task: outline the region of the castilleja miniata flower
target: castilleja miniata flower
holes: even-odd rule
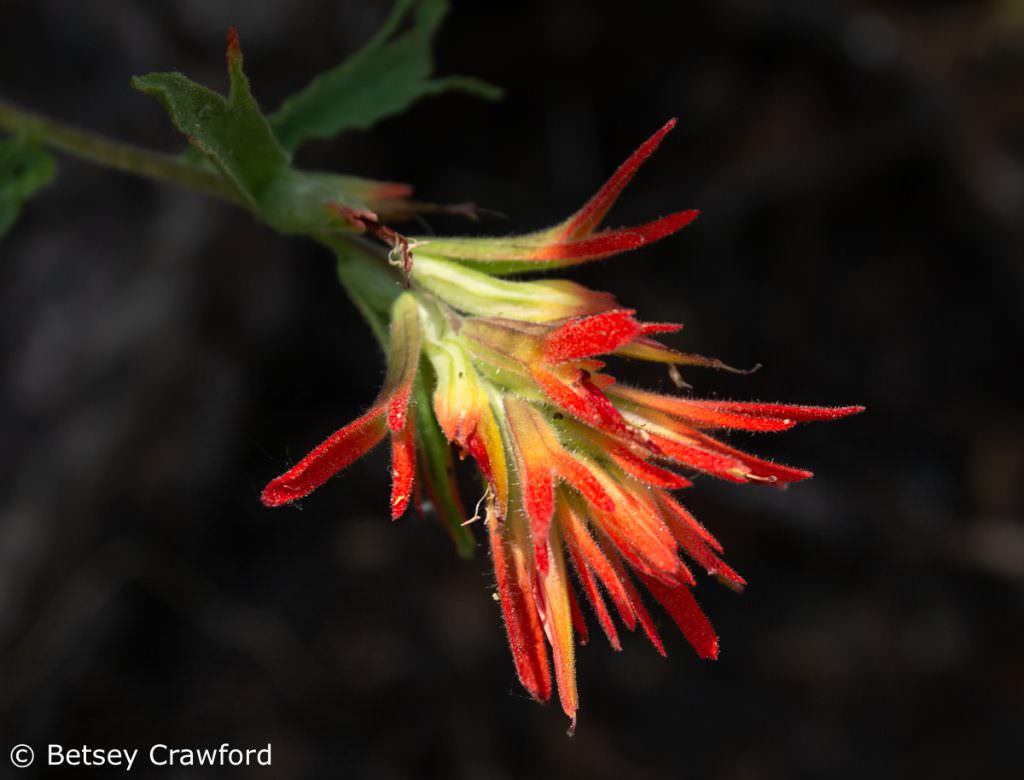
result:
[[[697,216],[697,211],[681,211],[638,227],[595,232],[618,195],[675,124],[672,120],[642,145],[579,211],[554,228],[513,238],[410,239],[407,243],[409,286],[393,303],[385,384],[375,404],[361,417],[332,435],[292,468],[268,484],[261,497],[266,506],[278,506],[303,497],[390,435],[392,454],[391,517],[403,515],[413,493],[418,449],[411,400],[418,371],[430,372],[434,416],[448,441],[475,460],[486,483],[486,525],[501,603],[518,678],[536,700],[548,701],[555,680],[561,705],[575,727],[578,705],[574,661],[574,637],[586,643],[588,632],[569,569],[613,648],[621,649],[612,610],[630,631],[639,625],[662,655],[666,653],[637,585],[637,580],[665,609],[701,658],[717,658],[719,639],[691,593],[697,579],[679,553],[729,587],[742,590],[746,581],[721,560],[722,546],[670,492],[692,484],[674,469],[704,473],[733,482],[782,486],[811,477],[811,472],[760,459],[720,441],[710,433],[718,430],[783,431],[801,422],[831,420],[862,411],[862,407],[822,407],[696,399],[654,393],[616,383],[598,356],[609,355],[664,363],[725,368],[719,361],[670,349],[651,336],[677,331],[681,325],[644,322],[608,294],[595,292],[567,280],[511,281],[503,276],[579,264],[638,248],[680,230]]]

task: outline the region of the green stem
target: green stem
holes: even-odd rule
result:
[[[154,180],[169,182],[210,195],[217,198],[241,205],[241,201],[231,187],[216,173],[185,161],[178,157],[151,151],[129,144],[112,141],[92,133],[67,126],[0,100],[0,129],[11,131],[25,131],[52,148],[87,161]]]
[[[155,152],[64,125],[45,117],[15,106],[0,99],[0,130],[26,132],[50,147],[86,161],[127,173],[196,190],[236,205],[246,206],[230,184],[213,171],[188,162],[179,157]],[[399,290],[394,269],[390,268],[380,248],[354,235],[326,232],[315,237],[337,255],[339,279],[349,297],[367,321],[381,345],[386,348],[388,317],[391,303]]]
[[[189,189],[196,190],[236,205],[246,205],[228,183],[215,172],[186,161],[179,157],[155,152],[129,144],[113,141],[93,133],[67,126],[35,113],[20,108],[0,99],[0,130],[26,132],[52,148],[92,163],[161,182],[169,182]],[[367,320],[379,339],[385,340],[390,288],[395,290],[393,269],[389,269],[378,248],[354,236],[338,234],[325,234],[317,237],[337,254],[339,262],[339,277],[347,293]]]

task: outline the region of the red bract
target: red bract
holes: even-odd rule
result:
[[[514,281],[499,277],[524,270],[543,270],[596,259],[660,239],[689,223],[697,214],[686,210],[636,228],[594,232],[619,194],[674,124],[673,120],[640,147],[588,203],[566,221],[547,230],[508,239],[409,239],[402,247],[412,251],[410,286],[394,303],[390,332],[388,372],[381,394],[370,411],[332,436],[263,491],[263,502],[272,507],[301,498],[391,433],[393,459],[392,516],[401,516],[409,501],[418,459],[427,476],[450,474],[450,459],[417,441],[409,406],[417,382],[447,442],[475,460],[486,485],[486,526],[509,642],[520,681],[536,700],[548,701],[554,679],[562,707],[575,726],[577,709],[574,636],[587,640],[586,620],[568,576],[569,565],[612,648],[622,647],[611,606],[628,631],[640,626],[660,653],[666,654],[636,580],[662,605],[701,658],[716,658],[720,642],[691,592],[697,581],[683,557],[733,589],[742,590],[746,581],[722,560],[722,546],[669,491],[690,487],[693,474],[702,473],[733,482],[781,486],[810,477],[812,473],[755,457],[716,438],[723,431],[779,432],[803,422],[832,420],[862,411],[862,406],[822,407],[696,399],[654,393],[617,384],[598,356],[626,357],[670,364],[728,368],[716,359],[676,351],[651,337],[679,330],[679,324],[643,322],[605,293],[596,293],[564,280]],[[434,494],[439,485],[424,480]]]
[[[388,371],[383,388],[373,407],[359,419],[336,432],[285,473],[270,482],[261,495],[262,502],[269,507],[275,507],[304,497],[379,443],[390,429],[392,440],[392,515],[395,519],[404,513],[412,492],[415,470],[415,439],[414,422],[408,414],[409,402],[419,363],[421,342],[418,306],[413,295],[403,295],[396,300],[392,314]]]

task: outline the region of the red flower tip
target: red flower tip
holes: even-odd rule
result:
[[[621,309],[572,319],[550,332],[544,339],[543,352],[544,363],[554,364],[595,355],[609,353],[630,342],[643,332],[643,325],[634,319],[635,310]]]
[[[794,423],[834,420],[860,413],[867,409],[863,406],[828,407],[750,402],[741,402],[710,400],[686,400],[686,404],[692,408],[700,407],[725,413],[730,413],[768,420],[782,420]]]
[[[719,640],[713,628],[694,598],[690,589],[685,587],[669,588],[656,579],[639,573],[640,577],[658,602],[664,607],[699,656],[704,659],[717,660],[719,653]]]
[[[227,59],[229,67],[233,66],[237,60],[241,58],[242,54],[241,50],[238,29],[234,26],[230,26],[227,32]]]
[[[692,487],[692,482],[682,476],[648,462],[630,452],[626,447],[613,445],[607,448],[607,455],[626,473],[638,480],[652,486],[670,489],[678,489]]]
[[[391,516],[394,521],[402,516],[407,509],[412,493],[415,475],[415,431],[413,421],[410,419],[403,430],[392,434],[392,477]]]
[[[664,138],[675,126],[678,121],[673,117],[645,142],[638,147],[591,199],[558,230],[555,237],[560,240],[585,237],[594,231],[618,197],[644,163],[658,147]]]
[[[615,406],[591,380],[586,371],[578,371],[574,380],[568,381],[556,372],[539,365],[532,368],[531,376],[547,397],[557,405],[577,418],[599,429],[622,435],[629,435],[628,426]]]
[[[635,230],[619,230],[604,232],[587,238],[544,245],[529,254],[529,259],[540,261],[572,261],[563,264],[568,265],[603,258],[637,248],[645,244],[645,238]]]
[[[409,399],[411,394],[411,387],[401,387],[392,395],[388,402],[388,424],[391,431],[395,433],[401,432],[406,426],[406,422],[408,418]]]
[[[698,210],[685,210],[639,226],[605,231],[582,238],[544,244],[528,255],[528,259],[538,261],[561,261],[560,265],[566,266],[604,258],[640,247],[671,235],[686,226],[700,215]]]
[[[648,335],[654,333],[674,333],[679,331],[683,328],[683,324],[671,323],[641,323],[641,335]]]
[[[589,630],[587,625],[577,598],[574,591],[570,589],[568,593],[571,611],[573,629],[578,636],[578,641],[581,646],[585,646],[589,644]]]
[[[297,491],[290,491],[285,487],[273,481],[266,486],[260,496],[260,500],[263,505],[269,508],[274,508],[285,504],[301,496],[296,495]]]
[[[641,235],[646,243],[652,243],[670,235],[685,227],[695,220],[700,214],[699,210],[692,209],[678,212],[635,228],[630,228],[631,232]]]
[[[296,465],[269,483],[261,495],[262,504],[269,507],[277,507],[303,497],[322,485],[329,479],[364,454],[384,438],[386,431],[383,404],[378,404],[361,417],[333,434],[314,449]]]
[[[490,458],[486,448],[486,444],[475,428],[472,433],[465,437],[465,447],[467,452],[475,461],[484,478],[489,483],[493,483],[495,475],[490,463]]]
[[[520,682],[537,702],[545,703],[550,699],[552,684],[551,673],[544,641],[544,633],[534,596],[538,589],[534,585],[534,578],[527,568],[522,548],[504,539],[493,507],[488,507],[486,520],[495,573],[510,646]]]

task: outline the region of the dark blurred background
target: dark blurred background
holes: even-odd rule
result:
[[[610,225],[634,223],[689,206],[704,211],[694,226],[655,247],[572,274],[652,318],[686,322],[674,345],[764,369],[749,377],[688,371],[698,395],[869,406],[862,417],[740,444],[818,472],[815,479],[785,492],[702,481],[685,496],[752,585],[740,597],[704,579],[696,592],[723,639],[720,662],[699,662],[661,613],[669,660],[632,635],[617,655],[598,637],[579,653],[580,727],[572,740],[558,706],[536,707],[515,682],[485,549],[464,563],[433,519],[387,520],[386,447],[359,462],[295,510],[265,511],[256,500],[262,485],[373,400],[384,370],[369,332],[335,284],[332,259],[316,245],[275,235],[239,211],[199,196],[62,159],[58,181],[33,201],[0,250],[0,778],[10,744],[275,746],[271,770],[136,771],[137,776],[370,777],[1018,778],[1024,710],[1024,411],[1011,368],[1021,360],[1024,289],[1024,2],[794,2],[768,0],[457,3],[437,43],[439,72],[479,75],[508,89],[500,105],[455,95],[429,100],[372,131],[305,148],[302,165],[415,183],[420,198],[442,202],[474,201],[504,214],[476,226],[434,219],[433,229],[507,233],[555,223],[584,201],[634,147],[672,115],[681,122],[611,215]],[[267,109],[370,38],[389,3],[251,0],[0,2],[0,94],[74,124],[170,152],[182,146],[158,105],[128,88],[129,75],[173,68],[222,90],[224,30],[237,23],[256,95]],[[658,370],[641,376],[665,391],[670,381]]]

